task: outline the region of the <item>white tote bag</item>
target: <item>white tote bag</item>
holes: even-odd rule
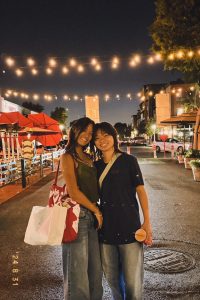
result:
[[[49,207],[33,206],[29,220],[25,235],[24,242],[31,245],[61,245],[64,231],[67,211],[67,207],[57,206]]]

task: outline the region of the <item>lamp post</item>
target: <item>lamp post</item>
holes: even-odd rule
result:
[[[156,124],[152,124],[151,129],[152,127],[153,133],[153,137],[154,135],[153,140],[153,144],[154,158],[157,158],[156,149],[156,141],[155,137],[156,131]]]

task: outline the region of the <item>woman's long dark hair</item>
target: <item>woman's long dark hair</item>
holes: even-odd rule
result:
[[[91,125],[94,127],[95,124],[94,121],[87,117],[83,117],[73,122],[71,128],[69,132],[69,137],[68,142],[65,149],[67,154],[68,153],[71,154],[73,157],[78,158],[80,159],[77,152],[76,151],[77,141],[81,133],[85,130],[86,130],[89,125]],[[85,150],[90,146],[90,153],[92,157],[94,151],[93,146],[91,146],[90,143],[83,147],[83,150]]]
[[[93,134],[92,143],[94,148],[95,140],[96,136],[98,131],[100,131],[107,134],[112,136],[114,141],[114,152],[117,153],[122,153],[122,152],[119,148],[118,143],[117,132],[116,130],[110,123],[106,122],[103,122],[95,124],[93,132]],[[95,159],[97,159],[102,158],[102,151],[101,151],[95,147]]]

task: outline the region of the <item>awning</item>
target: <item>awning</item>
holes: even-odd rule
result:
[[[176,116],[174,116],[168,119],[166,119],[160,122],[160,123],[165,124],[187,124],[194,123],[194,125],[196,121],[196,117],[197,113],[196,112],[194,113],[186,113]]]

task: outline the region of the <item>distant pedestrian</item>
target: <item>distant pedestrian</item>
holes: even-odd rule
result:
[[[134,156],[121,152],[118,147],[117,132],[111,124],[104,122],[95,125],[93,137],[93,140],[97,149],[97,154],[100,159],[95,164],[97,169],[98,177],[102,181],[100,191],[100,209],[103,215],[103,224],[99,234],[103,270],[115,300],[119,300],[123,299],[130,300],[141,300],[143,288],[143,247],[142,243],[137,242],[135,238],[135,232],[142,227],[147,233],[145,244],[152,245],[152,233],[149,215],[148,200],[145,190],[142,175],[137,160]],[[137,193],[143,214],[144,220],[143,224],[140,223],[139,211],[139,207],[136,195]],[[116,159],[107,174],[106,173],[106,167],[115,159]]]
[[[96,204],[99,198],[98,194],[97,177],[97,173],[92,160],[86,152],[92,138],[94,122],[88,118],[85,117],[73,122],[69,135],[69,140],[66,148],[66,152],[61,157],[61,162],[63,177],[66,183],[70,197],[81,205],[78,233],[78,238],[72,242],[62,244],[63,269],[64,277],[64,292],[65,300],[102,300],[102,270],[100,256],[98,237],[97,231],[94,226],[94,220],[96,219],[97,227],[101,229],[102,223],[102,215]]]

